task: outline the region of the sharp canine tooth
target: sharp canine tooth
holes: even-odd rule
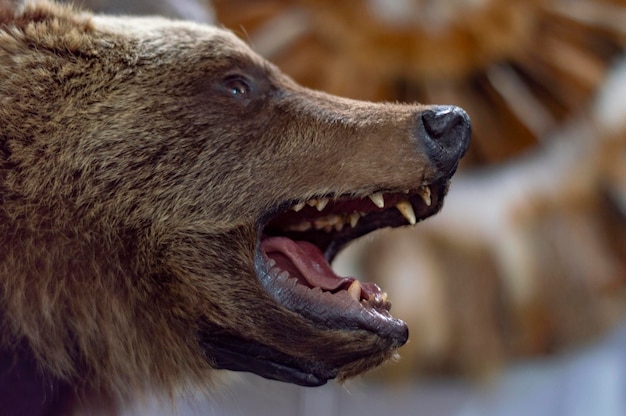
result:
[[[292,209],[293,211],[298,212],[303,209],[306,204],[305,202],[301,202],[292,207]]]
[[[307,200],[307,204],[312,207],[313,207],[317,206],[318,202],[318,200],[316,199],[312,199],[308,201]]]
[[[359,301],[361,296],[361,285],[359,280],[354,280],[352,284],[349,286],[348,291],[351,297],[357,301]]]
[[[384,200],[382,193],[375,193],[370,195],[369,196],[369,197],[374,204],[379,208],[384,208],[385,205]]]
[[[316,207],[318,211],[322,211],[326,206],[328,204],[329,200],[328,198],[322,198],[317,201],[317,205]]]
[[[420,189],[420,195],[427,206],[431,206],[432,201],[431,200],[431,191],[429,187],[427,186],[422,186]]]
[[[413,209],[411,205],[408,201],[400,201],[396,206],[396,207],[412,226],[416,224],[416,216]]]
[[[350,224],[353,229],[357,224],[360,218],[360,214],[357,212],[355,212],[351,214],[350,213],[349,218]]]

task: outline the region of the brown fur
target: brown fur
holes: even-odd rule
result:
[[[379,189],[404,189],[450,175],[436,166],[410,132],[417,116],[427,107],[368,103],[343,99],[300,88],[227,31],[157,18],[142,19],[95,17],[65,6],[44,3],[16,10],[5,5],[0,11],[0,315],[5,348],[22,348],[48,376],[123,397],[148,387],[169,389],[208,382],[213,360],[202,347],[201,337],[236,336],[268,346],[297,360],[336,369],[339,379],[361,373],[393,356],[396,345],[365,330],[326,329],[277,304],[260,286],[253,268],[258,219],[285,200],[302,200],[329,193],[364,196]],[[224,77],[242,72],[252,79],[256,88],[247,98],[232,97],[223,83]]]

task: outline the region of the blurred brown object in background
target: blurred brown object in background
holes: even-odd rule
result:
[[[218,21],[248,39],[254,48],[304,85],[340,95],[368,100],[413,101],[459,105],[469,112],[474,124],[474,141],[464,161],[465,165],[493,163],[505,161],[534,146],[572,115],[581,111],[601,81],[613,58],[626,45],[626,0],[465,0],[413,1],[365,0],[343,1],[327,0],[213,0]]]
[[[141,15],[155,15],[173,18],[195,21],[201,23],[214,23],[214,15],[211,0],[79,0],[56,0],[63,2],[72,3],[76,5],[98,13]]]

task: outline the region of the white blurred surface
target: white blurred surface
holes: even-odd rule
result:
[[[232,416],[390,416],[397,415],[442,416],[626,416],[626,323],[596,344],[561,357],[517,364],[487,385],[480,386],[456,380],[429,381],[409,386],[369,385],[359,382],[348,384],[345,388],[332,382],[320,388],[304,388],[265,380],[254,376],[246,375],[211,400],[181,401],[174,409],[153,403],[130,410],[125,415]]]

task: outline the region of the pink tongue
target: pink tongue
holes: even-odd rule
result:
[[[335,274],[319,249],[314,245],[305,241],[294,241],[285,237],[269,237],[262,240],[261,245],[263,250],[268,257],[276,261],[276,266],[283,270],[288,271],[292,277],[296,277],[302,282],[303,278],[311,287],[319,287],[324,290],[331,291],[338,289],[344,284],[348,285],[356,279],[341,277]]]

